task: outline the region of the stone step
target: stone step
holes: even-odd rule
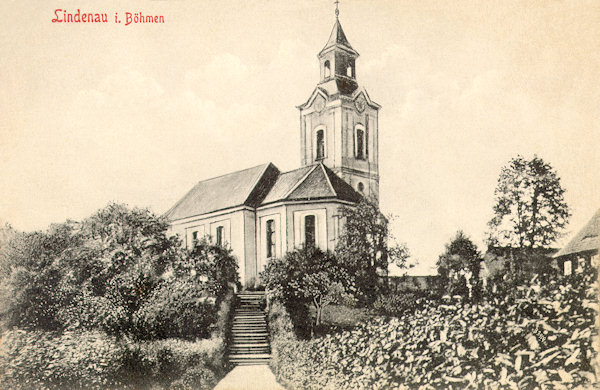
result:
[[[235,316],[233,320],[239,322],[245,322],[243,321],[250,322],[263,322],[263,320],[266,324],[266,319],[261,317],[251,318],[235,318]]]
[[[259,337],[251,336],[244,336],[240,337],[238,336],[232,338],[233,343],[241,343],[245,342],[252,343],[263,342],[267,342],[268,338],[265,336],[257,336]]]
[[[268,341],[268,338],[265,336],[256,337],[250,336],[245,336],[243,337],[233,337],[232,341],[234,342],[232,343],[244,343],[259,342],[263,343]]]
[[[263,359],[270,360],[271,355],[267,353],[263,353],[261,354],[233,354],[229,356],[229,361],[236,360],[240,361],[243,360]]]
[[[245,325],[252,326],[257,326],[264,327],[266,330],[266,322],[237,322],[232,324],[232,326],[236,327],[237,326],[247,326]]]
[[[232,356],[242,354],[267,354],[270,352],[269,348],[265,347],[236,347],[231,349],[230,350],[229,355]]]
[[[237,328],[241,327],[258,328],[262,328],[266,329],[267,328],[267,324],[254,323],[244,322],[242,323],[234,324],[232,325],[234,329]]]
[[[266,329],[261,331],[249,331],[241,329],[237,329],[232,331],[232,335],[236,336],[242,336],[246,335],[255,336],[268,336],[268,331],[267,333]]]

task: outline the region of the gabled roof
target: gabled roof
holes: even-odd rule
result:
[[[321,55],[329,49],[333,47],[337,47],[347,51],[357,56],[359,55],[352,47],[348,41],[346,36],[338,19],[336,17],[336,21],[332,30],[329,38],[325,46],[318,55]]]
[[[319,163],[311,166],[304,167],[288,172],[280,174],[272,189],[262,203],[263,205],[279,201],[291,200],[337,199],[352,202],[359,202],[362,196],[357,192],[347,183],[322,163]]]
[[[559,257],[582,252],[598,250],[600,247],[600,208],[588,223],[575,235],[572,240],[556,254],[555,257]]]
[[[245,205],[253,208],[280,201],[330,199],[342,200],[355,203],[360,201],[361,195],[353,189],[350,185],[321,163],[281,173],[274,165],[270,163],[199,182],[178,202],[171,209],[165,213],[165,217],[171,221],[200,215]]]
[[[244,205],[255,207],[262,201],[272,186],[272,183],[279,174],[279,170],[272,164],[268,163],[199,182],[178,202],[164,215],[169,220],[175,220]]]
[[[273,186],[263,201],[263,203],[269,203],[280,200],[285,198],[296,185],[315,167],[312,166],[307,166],[287,172],[281,173],[278,177]]]

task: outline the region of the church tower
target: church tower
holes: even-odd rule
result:
[[[366,196],[371,196],[378,200],[379,194],[378,145],[378,112],[381,106],[371,100],[365,89],[357,84],[356,60],[359,55],[351,46],[341,26],[336,8],[336,19],[333,29],[325,46],[318,55],[320,74],[320,81],[307,101],[298,107],[300,114],[301,164],[305,166],[321,162],[332,170],[360,193]]]

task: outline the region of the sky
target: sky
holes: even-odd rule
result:
[[[113,201],[163,213],[200,180],[271,161],[283,171],[300,166],[299,115],[296,106],[307,100],[319,80],[317,54],[326,42],[335,19],[333,1],[191,1],[67,1],[3,1],[0,8],[3,19],[0,42],[0,220],[22,231],[45,229],[52,223],[84,218]],[[483,250],[487,224],[492,215],[493,194],[501,168],[519,154],[529,159],[535,154],[551,164],[558,173],[572,211],[571,222],[555,246],[560,247],[590,219],[600,203],[600,1],[399,1],[341,0],[339,17],[349,42],[361,54],[357,62],[357,80],[382,107],[379,117],[380,167],[380,205],[385,214],[393,214],[392,234],[407,244],[417,265],[411,274],[434,273],[435,262],[457,230],[463,230]],[[56,10],[108,13],[110,24],[51,23]],[[165,24],[114,24],[115,12],[123,19],[126,12],[165,16]]]

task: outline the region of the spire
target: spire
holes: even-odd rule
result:
[[[348,40],[343,30],[338,17],[339,15],[339,10],[337,7],[338,1],[336,1],[336,20],[334,26],[327,42],[325,46],[321,51],[319,55],[323,54],[331,48],[333,47],[337,47],[349,52],[354,55],[358,56],[358,53],[353,49]]]

